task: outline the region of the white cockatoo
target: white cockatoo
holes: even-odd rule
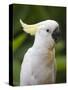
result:
[[[20,76],[20,85],[37,85],[42,84],[55,83],[56,75],[56,67],[55,63],[56,65],[55,52],[55,41],[56,43],[58,36],[59,38],[59,26],[58,22],[57,22],[53,20],[46,20],[32,25],[28,25],[26,24],[20,19],[21,26],[22,26],[24,31],[27,33],[32,34],[30,35],[35,35],[35,38],[33,46],[30,48],[28,50],[24,56],[23,63],[22,61]]]

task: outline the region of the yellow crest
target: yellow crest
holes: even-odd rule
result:
[[[30,25],[26,24],[20,19],[21,26],[22,26],[24,31],[27,33],[29,33],[31,35],[35,35],[35,34],[37,30],[37,25],[36,24]]]

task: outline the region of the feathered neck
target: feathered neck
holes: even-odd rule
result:
[[[46,39],[43,35],[42,38],[40,35],[36,35],[35,38],[33,46],[34,48],[42,50],[45,49],[51,49],[51,50],[55,47],[55,43],[54,42],[50,37],[50,40],[47,36]]]

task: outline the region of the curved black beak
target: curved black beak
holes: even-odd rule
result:
[[[56,43],[57,41],[60,37],[60,31],[58,30],[54,30],[52,34],[52,37],[55,41]]]

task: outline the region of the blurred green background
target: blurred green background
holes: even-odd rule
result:
[[[17,4],[13,4],[13,85],[19,85],[20,78],[20,74],[21,64],[23,60],[23,57],[26,52],[28,49],[28,48],[32,46],[34,41],[34,36],[30,36],[30,35],[25,33],[22,29],[19,21],[20,17],[25,23],[29,24],[33,24],[44,20],[51,19],[58,21],[58,22],[60,25],[61,34],[61,38],[59,42],[56,45],[56,51],[57,71],[56,83],[62,83],[66,82],[66,7],[61,7],[47,6],[27,5]]]

